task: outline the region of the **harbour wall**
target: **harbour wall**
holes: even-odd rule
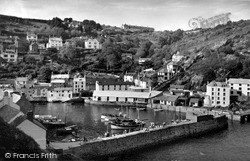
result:
[[[63,153],[70,153],[78,157],[83,158],[92,158],[109,157],[125,153],[128,153],[138,149],[144,148],[155,145],[161,144],[183,138],[206,134],[206,133],[213,132],[224,129],[228,127],[227,117],[224,114],[223,116],[215,117],[211,120],[199,122],[186,122],[175,125],[169,125],[164,127],[153,129],[148,130],[150,131],[138,131],[120,135],[104,138],[94,141],[85,143],[81,146],[68,149]]]

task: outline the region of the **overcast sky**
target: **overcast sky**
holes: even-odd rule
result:
[[[52,19],[54,16],[63,19],[67,17],[71,17],[75,20],[83,21],[85,19],[93,20],[101,24],[116,26],[120,27],[123,24],[141,25],[146,26],[153,27],[157,30],[171,30],[182,29],[186,30],[190,29],[188,25],[189,19],[201,16],[204,18],[208,18],[223,13],[231,12],[230,20],[236,21],[242,19],[250,19],[250,0],[0,0],[0,14],[10,15],[27,18]]]

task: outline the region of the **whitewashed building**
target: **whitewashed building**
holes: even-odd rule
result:
[[[185,56],[183,55],[178,51],[177,53],[172,56],[172,61],[174,62],[178,62],[182,60]]]
[[[86,77],[75,77],[73,80],[73,93],[79,93],[81,91],[86,90]]]
[[[227,83],[223,82],[217,82],[213,81],[208,84],[207,83],[206,90],[206,95],[209,96],[209,97],[211,101],[211,105],[214,106],[220,106],[224,107],[230,105],[230,87]]]
[[[235,78],[231,78],[226,81],[227,83],[230,87],[231,91],[231,95],[237,95],[250,96],[250,79]]]
[[[58,50],[63,46],[62,39],[61,37],[51,37],[50,36],[49,41],[46,46],[46,48],[56,48]]]
[[[33,33],[27,33],[26,40],[30,41],[29,42],[33,41],[37,41],[38,37],[39,36]]]
[[[50,102],[55,102],[59,101],[63,102],[71,100],[73,96],[72,95],[73,91],[71,87],[60,87],[56,88],[52,88],[48,90],[47,95],[47,101]]]
[[[1,57],[8,62],[16,62],[17,60],[18,54],[16,50],[12,49],[7,49],[1,53],[0,54]]]
[[[101,49],[101,45],[97,39],[89,39],[85,41],[85,48],[88,49]]]

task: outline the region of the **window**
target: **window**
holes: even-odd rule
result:
[[[214,91],[214,88],[212,88],[212,91]]]
[[[233,86],[233,84],[230,85]]]
[[[238,85],[241,86],[241,84]]]
[[[219,100],[220,98],[221,97],[216,98]]]
[[[217,95],[220,95],[219,91]]]
[[[214,92],[212,92],[212,95],[214,95]]]
[[[223,97],[223,100],[225,100],[225,97]]]
[[[53,94],[51,94],[51,97],[53,97]]]
[[[217,101],[217,104],[220,104],[220,101]]]
[[[233,89],[233,87],[230,88]]]
[[[233,94],[233,91],[231,91],[231,94]]]
[[[212,104],[214,104],[214,101],[212,101]]]
[[[104,85],[102,85],[102,90],[104,90]]]
[[[62,98],[64,95],[65,94],[62,94]]]
[[[129,101],[128,100],[128,98],[125,98],[125,102]]]
[[[214,100],[214,97],[212,97],[212,100]]]
[[[117,96],[116,99],[117,103],[119,99]]]
[[[225,92],[226,90],[224,87],[223,91]]]
[[[250,90],[250,88],[247,88],[247,90]]]
[[[9,56],[13,58],[14,56],[15,55],[11,55]]]
[[[109,85],[107,85],[107,90],[109,90]]]
[[[240,88],[239,86],[239,90],[242,90],[241,86]]]
[[[225,93],[223,93],[223,96],[225,96]]]
[[[8,55],[4,55],[4,57],[8,57]]]
[[[101,97],[98,97],[98,101],[101,101]]]
[[[218,88],[218,91],[220,91],[220,88]]]
[[[107,101],[109,101],[109,97],[107,97]]]
[[[119,90],[121,90],[121,84],[119,87]]]
[[[225,105],[225,102],[222,103]]]

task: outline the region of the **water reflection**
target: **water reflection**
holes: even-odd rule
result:
[[[50,114],[51,115],[56,116],[61,119],[66,121],[69,124],[75,124],[79,126],[83,135],[89,137],[97,137],[104,134],[107,130],[109,125],[106,123],[101,121],[101,114],[105,113],[116,114],[118,115],[121,112],[129,117],[133,119],[137,119],[144,120],[146,124],[145,127],[149,126],[151,122],[160,123],[165,122],[168,124],[172,120],[180,118],[185,118],[185,114],[177,112],[162,110],[164,111],[155,111],[151,109],[147,109],[146,111],[139,111],[136,109],[131,109],[127,107],[101,106],[92,105],[84,104],[74,104],[74,105],[67,103],[49,103],[45,105],[36,104],[34,114],[39,115],[46,115]],[[117,108],[121,110],[119,111],[114,109]]]

